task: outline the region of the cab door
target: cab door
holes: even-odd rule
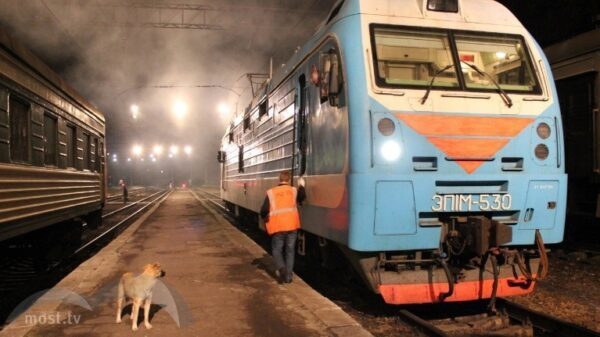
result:
[[[294,164],[295,171],[295,175],[301,176],[306,173],[307,141],[307,117],[309,109],[310,95],[309,89],[306,84],[306,78],[303,73],[298,79],[297,88],[297,110],[295,116],[295,128],[296,160]]]

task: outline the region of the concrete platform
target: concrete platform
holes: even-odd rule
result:
[[[95,256],[81,265],[13,321],[0,335],[11,336],[117,336],[130,335],[151,336],[283,336],[287,337],[322,336],[366,337],[371,335],[336,305],[313,290],[296,276],[293,283],[281,285],[268,273],[273,263],[266,252],[211,209],[207,208],[204,201],[192,192],[183,190],[174,192],[165,200],[133,225]],[[160,262],[167,275],[155,286],[151,316],[152,330],[147,330],[142,323],[137,332],[132,332],[128,313],[124,315],[122,324],[115,323],[116,304],[116,286],[121,275],[129,270],[138,274],[146,263]]]

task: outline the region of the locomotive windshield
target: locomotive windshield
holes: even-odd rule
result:
[[[372,26],[371,32],[377,84],[382,87],[428,87],[430,83],[432,87],[450,89],[462,87],[463,90],[478,91],[494,91],[498,89],[494,81],[504,90],[508,92],[526,93],[539,92],[539,88],[534,74],[530,59],[521,37],[510,35],[423,30],[385,26]],[[475,71],[480,68],[482,72]]]

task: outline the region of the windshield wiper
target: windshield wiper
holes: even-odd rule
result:
[[[477,66],[461,60],[460,62],[465,64],[474,70],[479,74],[482,76],[488,77],[491,81],[497,88],[500,95],[502,99],[509,109],[510,108],[511,108],[513,104],[511,99],[508,95],[495,80],[491,75],[484,71],[478,68]]]
[[[450,64],[443,68],[435,72],[435,73],[432,77],[428,85],[424,96],[422,97],[421,102],[422,106],[426,101],[427,100],[434,83],[435,80],[438,75],[447,70],[455,66],[453,65],[455,64]]]

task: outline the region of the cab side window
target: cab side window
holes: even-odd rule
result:
[[[345,106],[343,83],[343,70],[340,55],[336,48],[330,46],[327,50],[323,50],[320,54],[319,60],[320,66],[320,75],[319,82],[321,103],[324,103],[328,101],[331,106]]]

